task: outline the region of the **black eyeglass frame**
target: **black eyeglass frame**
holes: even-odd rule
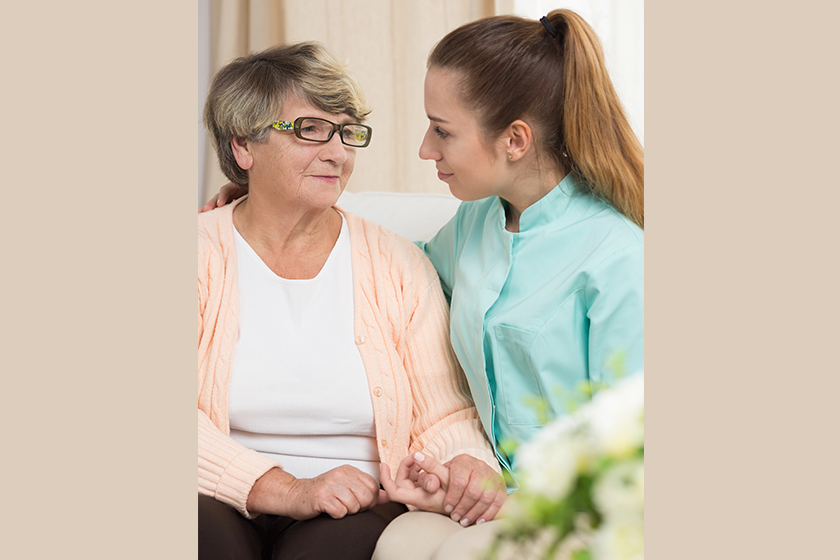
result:
[[[341,131],[339,137],[341,142],[346,145],[351,147],[362,148],[367,147],[370,143],[372,132],[372,128],[366,125],[359,123],[355,123],[337,124],[322,118],[299,116],[294,122],[284,121],[276,121],[270,126],[278,130],[293,130],[296,137],[303,140],[312,142],[323,143],[329,142],[332,138],[336,131]],[[331,125],[332,129],[325,140],[320,140],[304,137],[301,133],[301,123],[305,120],[317,120]],[[343,129],[347,126],[356,126],[364,128],[367,131],[365,144],[361,145],[348,144],[343,137]]]

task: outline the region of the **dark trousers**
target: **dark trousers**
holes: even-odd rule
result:
[[[408,509],[401,503],[389,503],[340,519],[334,519],[324,514],[309,520],[297,521],[287,517],[263,514],[252,520],[247,519],[231,507],[210,497],[198,494],[199,522],[199,560],[370,560],[378,538],[389,522]]]

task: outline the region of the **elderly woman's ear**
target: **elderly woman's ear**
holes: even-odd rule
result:
[[[248,170],[253,164],[253,156],[249,148],[249,143],[247,139],[234,137],[231,141],[231,148],[235,159],[236,159],[238,166],[244,170]]]

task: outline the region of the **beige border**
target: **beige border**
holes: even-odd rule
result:
[[[132,4],[84,1],[4,4],[0,20],[4,78],[2,112],[6,212],[0,224],[4,244],[2,336],[4,354],[4,534],[1,555],[8,558],[195,558],[194,420],[184,402],[194,399],[193,368],[192,277],[195,163],[196,6],[155,0]],[[837,149],[836,9],[824,4],[722,2],[686,5],[647,1],[647,193],[648,559],[817,558],[835,550],[836,472],[838,296],[836,212],[840,205],[834,163]]]
[[[5,211],[0,223],[3,242],[2,365],[3,487],[4,515],[0,558],[139,559],[196,557],[195,474],[195,418],[189,405],[195,402],[194,260],[195,256],[196,114],[196,3],[147,0],[137,3],[81,0],[74,2],[6,2],[0,10],[0,51],[2,55],[2,143]]]
[[[838,138],[837,8],[827,3],[737,2],[672,3],[658,0],[646,2],[646,204],[646,332],[647,419],[646,556],[648,560],[771,559],[822,558],[837,554],[838,376],[838,254],[837,214],[840,201],[836,169]]]

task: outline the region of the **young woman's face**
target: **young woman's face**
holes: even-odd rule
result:
[[[509,183],[505,162],[506,156],[504,143],[500,141],[492,142],[485,138],[473,113],[462,104],[456,85],[457,74],[432,67],[426,74],[424,94],[425,108],[430,124],[420,148],[420,159],[435,160],[439,178],[447,183],[453,195],[462,200],[476,200],[492,196],[501,196]]]

